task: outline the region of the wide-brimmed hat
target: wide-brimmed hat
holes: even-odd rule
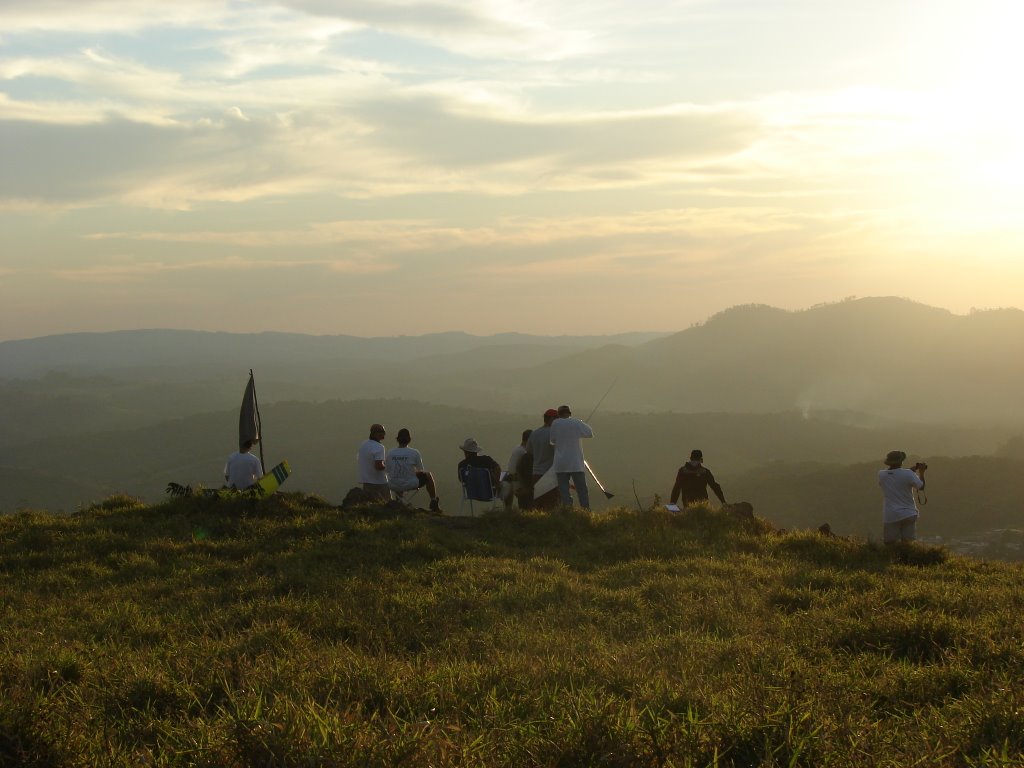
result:
[[[480,453],[481,449],[475,438],[466,438],[464,442],[459,447],[460,450],[471,453]]]
[[[894,465],[901,464],[906,458],[906,453],[898,450],[888,452],[884,462],[887,465]]]

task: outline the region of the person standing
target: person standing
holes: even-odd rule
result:
[[[359,447],[357,454],[358,479],[364,489],[373,501],[389,502],[391,498],[385,464],[386,450],[382,443],[386,435],[386,431],[383,425],[376,423],[371,425],[368,438]]]
[[[928,465],[921,463],[916,463],[913,468],[903,468],[902,464],[906,459],[906,453],[899,451],[889,451],[884,462],[886,468],[878,472],[878,482],[883,495],[883,541],[887,544],[893,544],[900,541],[912,541],[916,539],[916,524],[919,513],[914,497],[914,489],[922,490],[926,487],[924,475]]]
[[[513,507],[513,499],[520,499],[520,509],[527,508],[522,502],[521,489],[525,486],[530,486],[529,478],[524,478],[519,475],[520,462],[527,452],[527,446],[532,430],[528,429],[523,431],[521,438],[521,443],[514,448],[510,456],[508,464],[501,483],[501,497],[506,511],[511,511]]]
[[[538,509],[550,509],[557,505],[558,501],[557,486],[538,495],[535,488],[537,481],[551,469],[554,458],[554,448],[550,442],[550,426],[558,417],[558,411],[552,408],[546,410],[543,415],[543,425],[533,430],[527,443],[527,451],[532,459],[531,477],[534,488],[532,495],[532,507]]]
[[[425,487],[430,497],[430,511],[439,512],[439,500],[433,475],[425,470],[420,452],[416,449],[409,447],[411,440],[411,432],[406,428],[401,428],[395,437],[399,447],[387,452],[385,462],[388,486],[399,494]]]
[[[230,455],[222,472],[228,487],[240,490],[248,489],[263,477],[262,465],[260,459],[250,452],[255,442],[247,440],[240,446],[240,450]]]
[[[689,461],[679,468],[671,494],[670,503],[674,506],[680,498],[684,507],[709,502],[708,488],[710,487],[722,504],[726,504],[725,496],[720,485],[716,481],[711,471],[703,466],[703,455],[701,450],[695,449],[691,452]]]
[[[590,426],[578,418],[573,417],[569,405],[561,405],[557,411],[557,418],[551,424],[549,438],[551,444],[554,448],[553,468],[556,474],[560,499],[563,506],[571,506],[570,484],[575,485],[581,508],[590,509],[589,494],[586,479],[586,465],[581,440],[592,438],[594,434]]]

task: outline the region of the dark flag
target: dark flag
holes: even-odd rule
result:
[[[245,391],[240,411],[239,426],[239,450],[243,451],[246,442],[260,443],[261,465],[263,461],[262,457],[261,428],[260,418],[256,396],[253,372],[250,369],[250,378]]]

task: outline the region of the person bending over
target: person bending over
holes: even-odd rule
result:
[[[722,504],[726,504],[726,500],[721,487],[716,481],[711,471],[703,465],[703,455],[701,450],[696,449],[691,452],[689,461],[678,469],[674,485],[671,494],[670,503],[674,505],[681,500],[681,505],[685,507],[709,502],[708,487],[712,490]]]

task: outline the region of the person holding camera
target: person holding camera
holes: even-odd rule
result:
[[[881,488],[884,500],[883,507],[883,539],[886,544],[891,544],[901,541],[912,541],[916,539],[916,524],[919,513],[914,496],[914,490],[923,490],[925,486],[924,475],[928,465],[919,462],[909,469],[902,466],[907,454],[901,451],[889,451],[884,462],[887,468],[878,472],[878,483]]]

